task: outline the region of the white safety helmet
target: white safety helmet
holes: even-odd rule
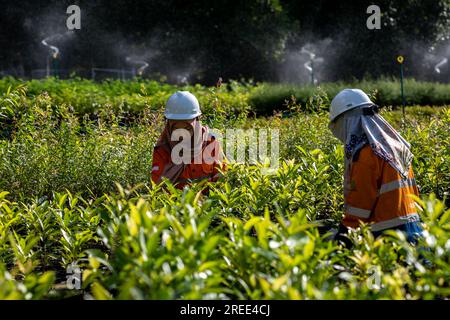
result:
[[[366,93],[359,89],[344,89],[337,94],[333,99],[331,103],[330,112],[329,118],[331,122],[335,120],[338,116],[352,109],[363,106],[375,105],[370,99]]]
[[[189,120],[193,119],[197,117],[201,114],[199,103],[197,99],[194,95],[187,91],[178,91],[170,96],[167,102],[164,115],[166,119],[173,120]]]

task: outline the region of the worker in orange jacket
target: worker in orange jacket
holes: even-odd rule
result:
[[[178,91],[171,96],[167,102],[165,110],[165,114],[166,122],[165,127],[154,149],[153,153],[152,174],[151,172],[152,181],[159,183],[165,178],[171,181],[176,187],[180,189],[193,182],[205,180],[213,182],[217,180],[221,171],[226,169],[223,159],[223,153],[219,142],[214,134],[210,131],[208,127],[201,124],[199,117],[201,114],[199,103],[195,96],[186,91]]]
[[[336,238],[345,241],[342,236],[350,228],[356,228],[363,222],[369,224],[372,232],[376,236],[389,229],[401,230],[405,232],[409,241],[413,243],[417,243],[417,238],[422,235],[419,212],[420,208],[409,195],[419,195],[412,167],[413,155],[410,150],[410,146],[388,122],[377,113],[378,108],[363,91],[356,89],[345,89],[337,94],[331,103],[329,127],[332,132],[345,146],[345,162],[344,185],[345,211],[344,217]]]

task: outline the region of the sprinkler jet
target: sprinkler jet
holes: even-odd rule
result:
[[[441,72],[440,68],[448,62],[448,60],[449,59],[446,58],[442,59],[439,63],[434,66],[434,70],[438,73],[442,73]]]
[[[316,59],[316,54],[308,50],[303,47],[300,52],[309,56],[309,62],[308,60],[305,64],[304,62],[304,68],[308,70],[311,76],[311,84],[313,84],[313,85],[317,83],[317,80],[314,75],[315,68],[315,64],[321,63],[325,60],[321,57],[317,57]]]
[[[46,76],[49,77],[50,75],[50,57],[54,58],[52,59],[57,59],[59,55],[60,51],[57,47],[48,43],[50,41],[56,40],[63,36],[60,35],[62,34],[58,34],[56,35],[50,36],[46,38],[41,41],[42,44],[50,49],[50,54],[51,55],[47,56],[46,65]]]
[[[44,39],[40,42],[45,46],[46,46],[51,49],[52,56],[54,59],[58,58],[59,52],[60,52],[58,48],[55,46],[48,44],[48,41],[52,38],[50,37]]]
[[[71,34],[73,33],[69,31],[63,34],[57,34],[47,37],[40,42],[45,46],[50,49],[50,54],[47,58],[46,65],[46,73],[47,77],[50,76],[50,59],[51,57],[54,61],[55,60],[59,57],[60,52],[59,48],[55,46],[50,44],[49,42],[57,41],[66,36]]]
[[[140,66],[137,70],[137,75],[142,76],[142,75],[145,70],[149,65],[146,61],[140,60],[136,60],[129,57],[126,57],[126,61]]]
[[[184,84],[184,85],[188,84],[188,82],[189,74],[184,73],[184,74],[177,75],[176,78],[177,82],[180,84]]]

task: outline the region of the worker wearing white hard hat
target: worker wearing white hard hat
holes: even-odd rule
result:
[[[418,196],[418,191],[412,167],[413,155],[410,150],[410,145],[378,112],[378,107],[371,100],[366,93],[359,89],[345,89],[338,93],[331,102],[329,127],[332,132],[344,145],[344,158],[345,162],[344,185],[345,211],[339,234],[343,233],[349,228],[356,228],[363,222],[369,224],[373,233],[377,235],[388,229],[398,229],[406,232],[409,241],[415,242],[422,233],[419,211],[411,195]]]
[[[201,114],[199,103],[197,99],[194,95],[187,91],[178,91],[170,96],[167,102],[164,114],[166,119],[171,120],[190,120],[199,117]]]
[[[154,149],[153,155],[152,174],[152,179],[155,183],[159,183],[165,178],[171,181],[178,188],[182,188],[186,185],[192,182],[203,180],[216,181],[222,171],[226,169],[223,159],[223,154],[221,146],[215,135],[211,133],[208,127],[202,125],[199,119],[201,112],[199,103],[196,97],[188,91],[178,91],[170,96],[166,104],[164,115],[166,119],[165,127]]]

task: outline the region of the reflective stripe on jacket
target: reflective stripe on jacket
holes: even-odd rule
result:
[[[219,169],[224,170],[226,167],[225,163],[221,162],[221,154],[222,150],[219,142],[212,136],[208,142],[208,150],[213,150],[211,155],[214,161],[210,159],[199,164],[193,163],[187,164],[177,181],[176,188],[181,189],[186,185],[195,182],[207,179],[208,181],[215,182],[219,177]],[[155,147],[153,153],[152,173],[151,177],[154,182],[157,182],[163,172],[166,165],[171,162],[171,155],[165,148],[159,147]]]
[[[371,224],[372,231],[380,231],[396,227],[404,224],[408,222],[416,222],[420,221],[419,210],[414,201],[409,195],[412,194],[418,196],[418,191],[411,166],[408,178],[404,179],[398,172],[384,160],[374,154],[370,146],[366,145],[361,150],[357,158],[353,160],[350,176],[351,176],[350,182],[345,199],[345,212],[343,223],[346,227],[356,228],[360,223],[360,221]]]

